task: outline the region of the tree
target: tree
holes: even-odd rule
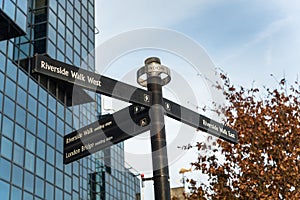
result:
[[[209,186],[200,182],[195,180],[189,180],[192,194],[188,199],[300,199],[300,96],[299,85],[297,81],[289,87],[283,78],[279,83],[279,88],[275,89],[264,88],[263,93],[257,88],[246,89],[242,87],[238,88],[231,84],[229,78],[225,75],[221,73],[221,77],[224,82],[222,85],[218,84],[217,88],[222,89],[227,100],[227,105],[217,108],[221,109],[225,116],[227,125],[230,126],[238,132],[239,138],[239,143],[234,145],[220,139],[213,143],[213,147],[208,147],[207,143],[202,142],[197,144],[198,152],[207,152],[211,151],[216,152],[221,150],[224,158],[222,162],[213,154],[208,155],[200,153],[197,161],[192,163],[194,170],[198,170],[208,175]],[[262,98],[262,93],[266,95]]]

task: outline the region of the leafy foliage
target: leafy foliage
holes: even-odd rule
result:
[[[257,88],[246,89],[242,87],[238,88],[232,85],[229,79],[225,74],[221,74],[224,84],[216,86],[223,90],[228,103],[227,105],[220,108],[226,117],[226,124],[236,130],[239,136],[239,143],[235,145],[218,139],[213,148],[207,148],[206,143],[198,143],[197,145],[199,152],[205,151],[206,154],[199,153],[198,160],[191,165],[196,169],[209,176],[209,185],[189,179],[190,187],[192,193],[189,199],[300,199],[300,94],[298,81],[287,89],[285,78],[279,81],[279,88],[272,90],[265,88],[265,96],[261,99],[261,91]],[[221,161],[213,154],[207,154],[207,152],[220,150],[225,157],[225,161]]]

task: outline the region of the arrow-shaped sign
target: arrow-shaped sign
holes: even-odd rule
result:
[[[235,144],[238,143],[238,137],[237,132],[229,127],[224,125],[204,116],[197,113],[191,110],[171,101],[167,99],[163,99],[163,104],[166,111],[166,115],[172,118],[203,131],[220,138],[224,140]]]
[[[104,116],[97,121],[89,125],[71,133],[65,136],[64,137],[64,165],[101,150],[114,144],[116,144],[144,132],[149,130],[149,126],[150,121],[148,111],[148,109],[135,108],[141,106],[134,106],[132,105],[115,113]],[[142,110],[138,112],[133,112],[137,109]]]
[[[38,73],[49,76],[53,78],[65,81],[69,83],[77,85],[89,90],[109,96],[117,99],[126,101],[132,103],[149,107],[151,104],[151,92],[141,89],[119,81],[94,73],[93,72],[64,63],[46,56],[37,54],[35,57],[35,64],[32,69],[32,73]]]

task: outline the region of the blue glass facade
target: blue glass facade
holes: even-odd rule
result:
[[[42,76],[31,74],[32,58],[35,53],[46,54],[55,59],[93,71],[95,69],[93,56],[89,58],[89,63],[85,62],[86,55],[94,48],[94,0],[27,0],[0,0],[0,16],[0,20],[5,20],[9,26],[15,28],[17,35],[8,34],[6,27],[0,26],[1,31],[10,37],[0,39],[0,195],[1,199],[24,199],[28,200],[35,199],[67,199],[135,199],[133,195],[139,191],[138,180],[124,168],[123,143],[99,153],[95,156],[90,156],[67,165],[63,165],[63,136],[96,120],[101,109],[100,96],[93,93],[81,93],[96,101],[78,102],[70,90],[55,80]],[[109,152],[112,168],[118,164],[123,170],[116,172],[105,165],[108,161],[102,158]],[[93,174],[97,174],[98,179],[103,181],[101,191],[94,189],[98,182],[91,179]],[[133,191],[125,191],[129,179],[134,181],[128,185]],[[110,185],[118,192],[104,189]],[[112,184],[109,180],[116,180]],[[104,198],[99,194],[105,194]]]
[[[26,0],[0,0],[0,41],[3,40],[15,37],[22,35],[25,35],[27,23],[27,11],[28,5]]]

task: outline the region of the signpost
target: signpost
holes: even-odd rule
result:
[[[150,126],[151,143],[152,155],[153,171],[153,175],[155,199],[164,200],[170,200],[171,198],[170,192],[169,175],[166,141],[164,115],[163,101],[162,86],[166,85],[171,79],[169,70],[166,66],[162,66],[158,58],[149,58],[145,60],[145,66],[140,69],[137,73],[138,81],[140,85],[145,86],[146,84],[148,91],[152,91],[152,104],[150,116],[152,122]],[[162,78],[163,75],[166,78]]]
[[[229,127],[215,121],[186,108],[167,99],[163,98],[162,87],[170,82],[171,78],[169,69],[161,64],[158,58],[147,58],[144,66],[137,71],[137,82],[142,86],[147,87],[148,91],[127,84],[77,67],[58,61],[42,55],[35,55],[35,66],[33,66],[33,73],[38,73],[76,85],[88,90],[132,103],[132,105],[113,114],[104,116],[97,121],[89,125],[69,134],[64,137],[64,164],[67,164],[96,152],[112,145],[118,143],[135,136],[150,129],[151,139],[153,170],[153,177],[150,179],[154,181],[155,200],[170,200],[170,191],[168,161],[167,155],[164,116],[165,115],[177,120],[229,142],[236,144],[238,140],[237,132]]]

